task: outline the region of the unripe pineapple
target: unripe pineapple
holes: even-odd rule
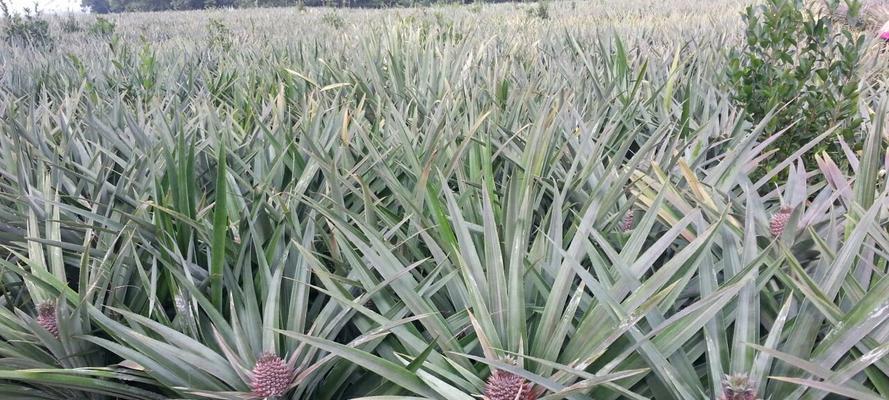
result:
[[[719,398],[719,400],[758,400],[756,389],[745,374],[737,374],[726,376],[723,381],[723,392]]]
[[[782,206],[776,213],[772,215],[769,226],[771,235],[774,237],[778,237],[782,235],[784,231],[792,213],[792,208],[784,206]]]
[[[292,366],[287,364],[283,359],[276,355],[271,353],[264,353],[258,358],[252,371],[250,385],[253,395],[259,398],[271,398],[279,396],[289,390],[295,377],[295,372]]]
[[[187,314],[189,311],[189,302],[185,295],[181,294],[176,294],[174,297],[174,304],[177,314]]]
[[[488,379],[485,387],[483,399],[488,400],[536,400],[538,396],[534,389],[532,384],[528,382],[523,378],[510,372],[499,370],[495,370]]]
[[[621,232],[626,232],[632,230],[634,227],[634,215],[633,210],[628,210],[624,216],[620,224],[619,223],[619,228]]]
[[[37,306],[38,315],[37,316],[36,321],[39,325],[52,334],[55,338],[59,338],[59,332],[56,315],[56,308],[53,302],[44,302]]]

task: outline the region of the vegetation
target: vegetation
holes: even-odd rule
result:
[[[89,28],[89,32],[95,35],[104,36],[109,36],[113,34],[116,26],[113,22],[105,18],[97,16]]]
[[[208,39],[210,48],[219,50],[226,52],[231,50],[235,43],[235,38],[233,33],[227,25],[219,19],[215,18],[211,18],[207,26],[209,37]]]
[[[138,11],[182,10],[224,8],[275,7],[307,6],[318,7],[322,6],[331,7],[349,7],[372,8],[420,6],[424,5],[457,3],[471,3],[467,0],[460,1],[444,0],[296,0],[160,0],[81,0],[82,6],[89,9],[93,12],[100,13]],[[488,3],[503,2],[507,0],[479,0]]]
[[[801,16],[781,1],[742,20],[743,5],[734,0],[616,0],[601,8],[563,2],[388,10],[286,9],[109,15],[102,24],[91,16],[77,17],[82,31],[64,29],[69,19],[43,19],[57,46],[0,42],[0,397],[20,399],[416,399],[462,400],[619,399],[885,399],[889,394],[889,194],[886,171],[887,63],[883,43],[846,36],[839,25],[821,26],[819,15]],[[844,80],[807,81],[786,72],[792,61],[741,80],[725,71],[751,67],[756,49],[789,49],[816,36],[836,40],[813,51],[789,51],[778,59],[815,56],[814,70],[836,64],[836,74],[857,81],[854,95],[843,95]],[[766,93],[762,77],[782,89],[804,81],[837,98],[837,104],[804,102],[782,92],[755,106],[738,93]],[[838,107],[840,100],[855,107],[854,117],[810,121],[809,106]],[[774,39],[765,34],[773,10],[781,10]],[[806,126],[805,134],[787,134],[793,126]]]
[[[70,15],[59,23],[63,32],[68,33],[80,32],[83,29],[80,23],[75,16]]]
[[[808,142],[823,132],[825,127],[837,126],[836,134],[859,151],[863,138],[858,107],[859,85],[859,65],[865,43],[865,35],[841,24],[835,24],[829,12],[819,13],[807,8],[802,0],[768,0],[762,5],[748,7],[744,16],[747,23],[746,46],[731,55],[729,73],[736,101],[756,122],[765,119],[770,112],[776,111],[765,129],[766,133],[773,134],[783,131],[773,143],[774,156],[767,161],[767,165],[772,166],[789,157],[795,150],[795,144]],[[815,156],[822,150],[828,150],[833,158],[842,157],[842,148],[837,141],[820,142],[804,160],[809,168],[817,167]],[[845,17],[853,20],[858,18],[859,3],[854,2]]]
[[[535,7],[529,8],[527,10],[528,15],[530,18],[549,19],[549,11],[547,3],[543,1],[538,1]]]
[[[10,45],[19,46],[50,47],[54,44],[54,40],[49,31],[49,23],[42,17],[35,3],[33,11],[29,8],[25,8],[23,14],[14,13],[10,11],[5,1],[0,0],[0,9],[5,23],[2,29],[2,35],[5,42]]]

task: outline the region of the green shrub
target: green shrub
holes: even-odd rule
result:
[[[211,18],[207,26],[209,37],[209,44],[210,48],[223,50],[224,51],[229,51],[232,47],[234,42],[233,39],[234,36],[230,28],[219,19],[215,18]]]
[[[69,15],[66,19],[62,21],[61,26],[62,31],[68,33],[73,33],[83,31],[81,26],[75,17]]]
[[[746,24],[746,45],[739,51],[733,51],[730,56],[728,73],[736,103],[742,107],[753,121],[762,121],[771,110],[777,109],[775,116],[770,120],[764,134],[769,136],[786,129],[785,133],[772,144],[775,154],[766,163],[770,167],[785,159],[801,146],[834,126],[838,126],[837,134],[851,144],[862,122],[858,114],[858,78],[857,69],[863,51],[864,39],[832,20],[828,14],[806,9],[802,0],[768,0],[765,4],[748,7],[743,17]],[[823,150],[835,155],[843,151],[837,141],[822,141],[804,162],[809,166],[815,165],[814,155]],[[854,3],[850,10],[859,8]]]
[[[10,12],[5,1],[0,0],[0,9],[5,20],[2,33],[5,41],[10,44],[20,46],[27,46],[49,48],[54,45],[54,40],[49,31],[49,24],[41,15],[36,4],[35,5],[33,11],[29,8],[25,8],[23,14],[18,14]]]
[[[325,23],[338,30],[343,28],[345,25],[345,20],[339,14],[334,11],[326,12],[322,17],[322,21]]]
[[[534,7],[527,9],[527,13],[529,18],[538,18],[544,20],[549,19],[549,7],[546,1],[538,1]]]
[[[89,30],[92,34],[100,36],[109,36],[113,34],[115,30],[116,26],[113,22],[105,18],[101,17],[97,17],[95,21],[92,25]]]

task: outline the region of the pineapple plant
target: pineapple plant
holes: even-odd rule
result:
[[[381,10],[339,10],[344,26],[325,25],[321,14],[260,10],[213,12],[238,37],[238,46],[214,52],[202,13],[120,14],[113,36],[63,34],[64,53],[0,44],[0,340],[0,389],[8,398],[293,400],[366,398],[460,400],[534,400],[543,398],[772,399],[825,398],[827,391],[849,398],[888,398],[886,353],[888,224],[883,129],[885,78],[882,59],[860,64],[861,85],[848,86],[864,120],[845,147],[830,123],[808,123],[813,135],[787,146],[769,127],[791,128],[768,113],[746,119],[725,86],[725,49],[740,45],[742,1],[605,0],[615,7],[577,7],[552,2],[549,20],[528,23],[519,4],[484,7],[473,15],[454,5],[430,15],[425,9]],[[760,237],[781,235],[793,228],[795,245]],[[790,226],[791,208],[801,211],[798,226]],[[829,119],[833,114],[810,112],[799,117]]]

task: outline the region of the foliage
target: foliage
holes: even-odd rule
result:
[[[546,1],[542,0],[541,1],[537,1],[535,6],[527,9],[527,13],[528,17],[533,18],[537,18],[543,20],[549,19],[549,7]]]
[[[226,7],[238,5],[235,1],[227,0],[81,0],[81,4],[84,8],[88,8],[92,12],[102,14],[113,12],[144,11],[181,10]],[[245,2],[242,6],[250,6],[254,4],[253,2]],[[269,5],[275,5],[271,1]]]
[[[27,46],[43,48],[51,48],[54,44],[54,39],[49,31],[49,23],[42,16],[35,3],[33,11],[29,8],[25,8],[23,14],[11,13],[5,1],[0,0],[0,11],[4,17],[3,34],[3,38],[7,43],[20,46]]]
[[[752,120],[762,120],[775,109],[775,114],[764,132],[770,134],[787,131],[771,145],[774,155],[765,161],[768,166],[775,166],[795,151],[796,144],[806,142],[816,137],[828,127],[838,126],[836,134],[849,144],[861,143],[860,131],[861,119],[858,106],[859,66],[865,44],[865,36],[851,32],[846,26],[835,24],[829,13],[807,9],[803,0],[769,0],[762,5],[748,7],[744,19],[747,25],[745,46],[739,51],[733,52],[729,64],[729,76],[735,101],[746,110]],[[835,158],[842,157],[842,148],[838,141],[828,140],[819,144],[814,152],[804,159],[808,168],[816,167],[816,151],[826,150]],[[851,0],[849,12],[860,9],[857,0]]]
[[[230,28],[223,22],[219,19],[211,18],[207,26],[209,38],[209,44],[210,48],[216,49],[228,52],[234,44],[234,35]]]
[[[333,7],[344,8],[349,7],[372,8],[405,7],[422,5],[443,4],[452,4],[451,0],[300,0],[296,1],[290,0],[81,0],[81,5],[93,12],[102,14],[112,12],[145,11],[180,10],[225,8],[276,7]],[[506,0],[490,0],[486,2],[501,2]]]
[[[727,64],[724,49],[740,45],[737,1],[628,0],[573,11],[568,2],[550,2],[548,23],[528,23],[525,9],[507,5],[393,10],[337,10],[342,26],[325,24],[325,10],[261,10],[119,14],[113,35],[63,35],[65,52],[42,52],[0,42],[0,263],[0,397],[30,399],[254,399],[284,392],[280,399],[472,400],[481,395],[571,400],[760,398],[765,399],[883,399],[889,397],[889,232],[886,145],[886,62],[876,47],[861,64],[859,151],[814,152],[837,131],[827,127],[775,166],[761,165],[778,133],[766,133],[774,114],[753,122],[741,112],[722,82]],[[208,48],[213,18],[238,35],[228,52]]]
[[[70,15],[62,21],[61,26],[63,32],[68,33],[72,33],[79,32],[83,30],[78,20],[72,15]]]
[[[108,19],[101,17],[96,17],[95,21],[92,24],[89,28],[89,32],[95,35],[102,36],[111,36],[114,32],[116,27],[115,23]]]
[[[335,11],[328,11],[322,16],[321,20],[326,24],[330,26],[335,29],[339,30],[343,28],[346,23],[342,16],[341,16]]]

